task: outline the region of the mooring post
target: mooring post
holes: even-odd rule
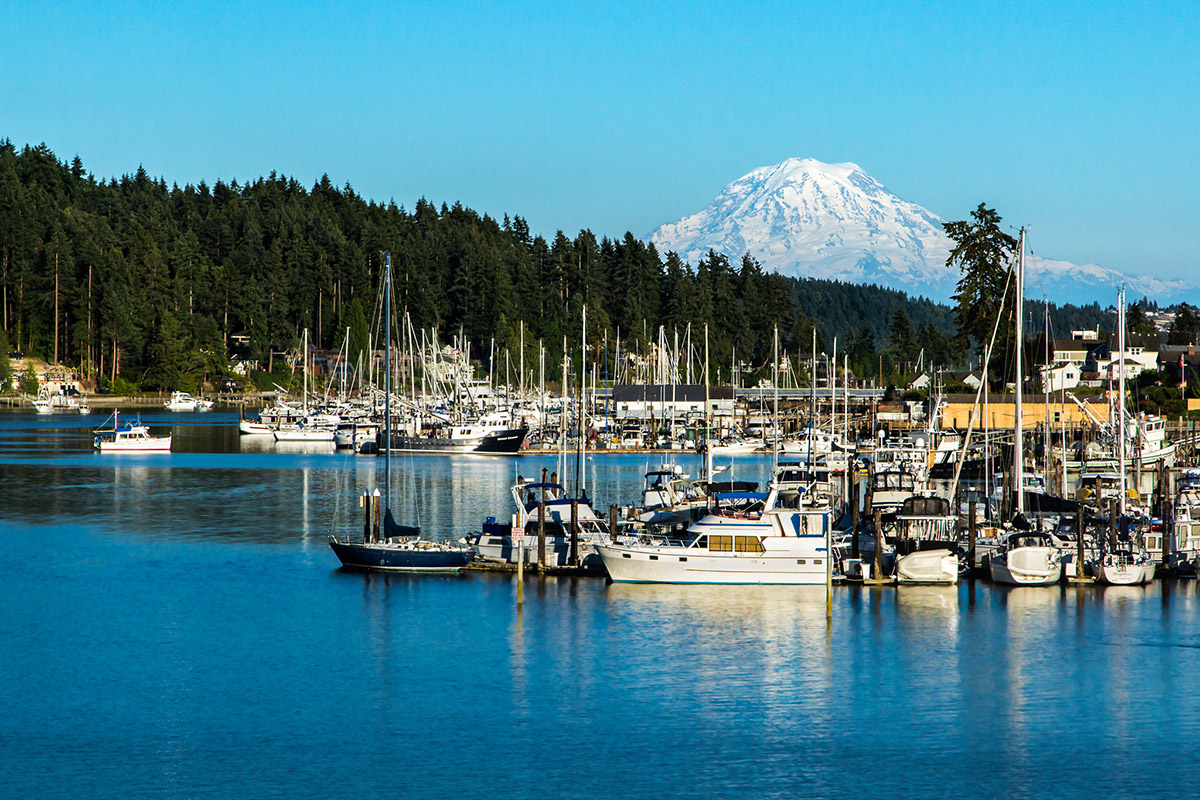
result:
[[[579,567],[578,549],[579,531],[578,508],[578,498],[572,498],[570,502],[571,523],[570,538],[570,563],[572,567]]]
[[[519,611],[523,604],[523,595],[524,531],[520,526],[520,519],[518,514],[514,513],[511,518],[511,527],[510,531],[511,537],[517,542],[517,605]]]
[[[976,551],[977,529],[977,501],[971,500],[968,506],[968,569],[972,571],[976,568]]]
[[[872,578],[877,581],[883,581],[882,560],[883,556],[882,551],[883,544],[882,527],[882,517],[881,510],[877,507],[873,507],[874,541],[874,566]]]
[[[609,535],[610,543],[616,544],[616,542],[618,519],[618,506],[615,504],[610,504],[609,511]]]
[[[1173,520],[1169,518],[1173,512],[1170,474],[1166,467],[1166,462],[1164,458],[1159,464],[1157,493],[1159,498],[1160,509],[1161,531],[1161,562],[1164,568],[1168,567],[1169,559],[1169,554],[1174,532]]]
[[[371,527],[371,501],[369,492],[364,491],[360,501],[364,511],[364,526],[363,537],[364,543],[370,543]]]
[[[1109,504],[1110,509],[1109,514],[1109,539],[1110,551],[1115,548],[1117,543],[1118,519],[1118,511],[1119,505],[1117,499],[1110,499]]]
[[[539,511],[538,522],[538,558],[537,571],[540,575],[544,572],[546,560],[546,524],[547,498],[545,484],[543,481],[538,507]]]
[[[848,496],[850,500],[852,526],[851,530],[852,546],[852,555],[853,559],[859,559],[861,555],[860,551],[859,534],[860,511],[859,507],[860,489],[857,469],[850,465],[849,472],[851,479]]]
[[[376,489],[372,497],[373,516],[372,523],[372,541],[380,541],[380,528],[381,506],[382,502],[380,492]]]
[[[1084,554],[1084,506],[1081,501],[1078,508],[1076,530],[1077,535],[1076,574],[1076,578],[1081,581],[1085,579]]]

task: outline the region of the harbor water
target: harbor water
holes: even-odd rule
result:
[[[578,797],[663,798],[1193,796],[1199,776],[1195,744],[1200,725],[1200,597],[1195,581],[1159,581],[1147,587],[1004,588],[973,580],[954,587],[834,587],[832,619],[827,621],[824,587],[616,586],[595,578],[528,578],[520,613],[512,575],[366,575],[341,571],[325,542],[327,533],[360,525],[356,495],[379,486],[383,459],[240,438],[234,414],[143,414],[153,431],[173,429],[174,453],[94,454],[90,432],[103,418],[1,412],[0,434],[0,796],[18,798]],[[508,488],[519,471],[531,478],[553,458],[398,457],[391,494],[399,520],[451,539],[512,512]],[[587,464],[589,491],[602,507],[636,501],[644,471],[664,457],[596,454]],[[735,460],[731,479],[765,480],[769,458]],[[684,471],[697,472],[697,456],[680,454]]]

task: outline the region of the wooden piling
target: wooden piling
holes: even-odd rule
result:
[[[540,575],[544,573],[546,561],[546,531],[547,495],[544,481],[543,483],[538,508],[539,512],[538,523],[538,558],[537,571]]]
[[[874,556],[873,580],[879,581],[883,581],[882,556],[883,539],[882,532],[882,514],[880,508],[873,508],[874,540],[875,549]]]
[[[370,543],[371,529],[371,497],[369,493],[364,491],[361,499],[361,503],[364,513],[364,526],[363,537],[364,543]]]
[[[968,506],[968,568],[973,571],[976,567],[977,535],[977,501],[971,500]]]
[[[861,555],[860,551],[859,534],[860,511],[859,506],[860,489],[857,469],[849,467],[851,482],[849,488],[849,498],[851,510],[852,527],[851,531],[852,547],[852,555],[853,559],[859,559]]]
[[[570,565],[573,567],[579,567],[579,562],[578,546],[579,534],[578,505],[578,498],[572,498],[570,502],[571,519],[570,524]]]
[[[1084,520],[1084,508],[1081,502],[1078,507],[1076,526],[1077,542],[1076,565],[1076,580],[1081,582],[1086,580],[1084,560],[1084,533],[1085,529]]]
[[[1165,569],[1169,563],[1169,550],[1174,531],[1173,521],[1170,517],[1173,510],[1171,499],[1170,475],[1166,467],[1165,458],[1159,462],[1158,476],[1156,492],[1158,496],[1160,510],[1159,517],[1162,525],[1161,536],[1161,564]]]
[[[382,499],[378,489],[376,489],[372,497],[373,516],[372,523],[372,541],[376,542],[380,541],[380,524]]]
[[[615,543],[618,529],[618,506],[614,504],[610,504],[609,511],[609,533],[610,541]]]
[[[520,515],[514,513],[511,518],[511,531],[512,537],[517,539],[517,604],[518,610],[521,610],[523,605],[523,569],[525,557],[524,554],[524,530],[520,526]]]

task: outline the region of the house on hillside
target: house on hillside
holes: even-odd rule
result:
[[[1049,366],[1043,365],[1040,369],[1043,389],[1054,392],[1075,388],[1080,385],[1082,374],[1081,366],[1071,361],[1063,361]]]
[[[1159,367],[1158,355],[1163,343],[1156,334],[1142,334],[1130,333],[1125,335],[1124,352],[1125,379],[1132,379],[1146,371],[1157,371]],[[1092,351],[1089,363],[1085,366],[1085,370],[1099,373],[1102,380],[1116,380],[1119,376],[1122,355],[1116,335],[1110,337],[1101,346]]]

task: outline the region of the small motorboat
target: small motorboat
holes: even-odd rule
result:
[[[151,436],[148,427],[140,422],[128,423],[122,428],[118,423],[118,411],[112,414],[113,428],[103,428],[95,430],[94,446],[102,453],[115,452],[167,452],[171,450],[172,436]]]
[[[164,404],[167,410],[179,412],[196,411],[205,411],[210,410],[213,406],[213,401],[201,398],[197,398],[188,393],[176,390]]]

